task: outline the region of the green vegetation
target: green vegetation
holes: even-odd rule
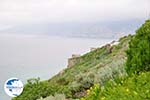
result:
[[[80,61],[73,66],[65,69],[60,73],[56,75],[50,79],[46,81],[39,81],[39,79],[32,79],[28,80],[27,84],[25,85],[23,93],[19,96],[12,100],[66,100],[64,99],[74,100],[78,99],[85,100],[122,100],[146,100],[150,99],[150,77],[149,79],[150,72],[144,72],[149,71],[150,67],[150,41],[149,43],[150,37],[150,21],[146,21],[146,22],[137,32],[136,36],[131,36],[131,35],[120,38],[118,46],[117,44],[112,46],[109,44],[90,52],[80,57]],[[135,74],[136,71],[139,74]],[[127,55],[125,54],[127,50]]]
[[[44,81],[40,82],[39,79],[29,79],[27,84],[25,85],[23,93],[21,94],[24,94],[17,97],[18,98],[13,98],[13,100],[35,100],[39,98],[43,97],[43,98],[48,96],[49,94],[54,95],[55,91],[59,90],[58,89],[57,86],[53,85],[51,85],[47,82],[49,81]]]
[[[103,88],[99,85],[95,85],[88,90],[87,91],[87,96],[83,98],[80,99],[83,100],[150,100],[150,77],[149,79],[150,73],[150,20],[147,20],[137,31],[136,35],[133,37],[129,43],[129,48],[127,51],[127,62],[126,71],[128,72],[129,76],[127,77],[118,77],[110,80],[106,83],[105,84]]]
[[[80,57],[80,62],[73,66],[64,70],[49,80],[47,81],[39,81],[39,79],[30,79],[26,85],[25,85],[23,93],[19,96],[15,98],[12,99],[15,100],[36,100],[42,98],[44,98],[50,96],[56,97],[58,93],[59,94],[63,94],[68,98],[78,98],[82,97],[86,95],[86,90],[92,86],[96,83],[104,84],[108,80],[115,77],[119,76],[123,76],[126,75],[125,68],[124,70],[126,58],[125,50],[126,51],[128,47],[128,43],[132,37],[132,36],[129,35],[128,37],[123,37],[118,41],[121,42],[117,45],[112,46],[108,45],[104,46],[86,54]]]
[[[136,75],[136,74],[129,77],[126,77],[122,78],[124,77],[115,80],[111,80],[106,83],[104,87],[100,87],[100,85],[98,84],[95,85],[88,90],[87,91],[88,95],[86,97],[79,99],[82,100],[150,100],[150,80],[149,75],[150,77],[150,72],[144,72],[146,73],[141,73],[138,75]]]
[[[141,71],[150,71],[150,20],[147,20],[136,32],[135,36],[133,37],[129,43],[129,50],[127,52],[127,57],[128,57],[127,61],[127,65],[126,69],[128,73],[128,74],[133,73],[139,73]]]
[[[45,98],[36,99],[39,100],[66,100],[66,98],[64,94],[57,94],[53,96],[49,96]]]

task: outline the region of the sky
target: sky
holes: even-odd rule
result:
[[[33,33],[34,30],[40,27],[41,29],[42,30],[37,30],[44,33],[43,29],[44,30],[47,30],[45,27],[50,27],[54,25],[55,25],[57,31],[57,24],[59,27],[60,23],[62,26],[67,25],[69,26],[73,24],[77,24],[75,27],[84,23],[85,24],[83,25],[88,25],[92,23],[110,23],[116,21],[123,22],[133,20],[139,21],[147,19],[150,15],[150,0],[0,0],[0,32],[1,34],[14,32],[15,33],[19,32],[20,33],[26,30],[30,30],[29,33]],[[49,30],[47,31],[52,32],[54,31]],[[72,30],[76,30],[73,27]],[[33,30],[32,29],[32,25],[33,27],[34,25]],[[79,31],[81,30],[83,29],[79,29]]]

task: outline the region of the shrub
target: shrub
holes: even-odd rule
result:
[[[106,83],[104,87],[105,88],[99,87],[101,86],[97,84],[92,87],[88,90],[87,91],[87,96],[80,99],[81,100],[150,100],[150,87],[149,82],[150,84],[150,77],[149,79],[150,73],[150,72],[147,72],[143,73],[139,73],[139,75],[135,74],[132,75],[128,77],[120,78],[116,78],[115,80],[111,80]]]
[[[45,98],[36,99],[39,100],[66,100],[65,95],[63,94],[56,94],[53,96],[49,96]]]
[[[128,74],[135,73],[139,73],[141,71],[150,71],[150,20],[147,20],[136,32],[135,36],[133,37],[129,43],[129,49],[127,51],[127,55],[126,70]]]
[[[51,85],[47,82],[49,81],[44,81],[40,82],[39,78],[37,79],[30,79],[26,82],[29,82],[25,85],[23,93],[19,96],[12,99],[13,100],[35,100],[42,97],[44,98],[50,95],[54,95],[56,91],[60,90],[59,89],[58,86],[54,85]]]
[[[87,96],[85,98],[81,98],[81,100],[100,100],[99,96],[101,91],[101,88],[99,84],[94,84],[94,86],[87,90]]]

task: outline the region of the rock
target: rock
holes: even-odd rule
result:
[[[97,49],[97,48],[92,47],[91,46],[90,51],[93,51]]]
[[[71,67],[80,62],[80,55],[78,54],[73,54],[71,59],[70,57],[68,60],[68,66],[66,67]]]
[[[110,45],[113,46],[114,45],[118,45],[120,43],[117,41],[112,41]]]

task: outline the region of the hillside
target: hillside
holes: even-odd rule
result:
[[[94,49],[90,52],[84,55],[80,56],[74,56],[70,59],[68,67],[50,79],[45,81],[40,81],[40,79],[29,79],[27,84],[25,85],[23,93],[19,96],[12,100],[80,100],[118,100],[136,100],[134,99],[141,100],[150,100],[150,84],[149,86],[150,81],[149,79],[150,71],[150,20],[147,20],[136,32],[134,36],[129,35],[121,38],[116,42],[113,42],[102,47]]]
[[[126,36],[119,39],[117,44],[113,43],[113,42],[102,47],[97,48],[86,54],[78,58],[78,62],[74,65],[70,67],[65,69],[50,79],[49,80],[40,82],[39,79],[29,79],[27,84],[25,86],[24,90],[22,94],[16,98],[13,98],[13,100],[35,100],[40,98],[44,98],[48,96],[52,95],[52,98],[58,97],[63,98],[79,98],[84,96],[87,94],[86,90],[88,89],[96,83],[100,83],[102,86],[108,80],[114,78],[118,76],[122,76],[126,75],[125,68],[126,55],[125,51],[127,50],[128,46],[128,42],[131,40],[132,36],[131,35],[127,36]],[[56,99],[58,100],[64,100],[62,99]],[[51,99],[54,100],[56,100],[55,99]]]
[[[136,30],[136,33],[129,43],[128,49],[126,52],[127,58],[126,62],[125,69],[127,73],[127,76],[119,77],[117,77],[106,82],[104,86],[100,86],[100,84],[95,84],[94,86],[87,90],[87,95],[83,98],[80,99],[83,100],[150,100],[150,77],[149,79],[150,71],[150,20],[146,20],[144,24],[142,24],[142,26]]]
[[[71,90],[68,91],[73,91],[69,94],[74,97],[79,97],[84,95],[84,90],[88,88],[94,84],[94,83],[98,83],[103,84],[108,80],[111,78],[113,78],[120,75],[125,75],[126,73],[124,69],[126,59],[126,55],[125,52],[128,47],[128,43],[131,38],[131,36],[127,36],[129,37],[124,37],[119,40],[119,43],[120,44],[111,46],[111,44],[108,44],[104,46],[86,54],[80,57],[79,63],[78,63],[71,67],[66,69],[51,79],[49,81],[50,84],[55,84],[64,86],[68,86],[66,87]],[[68,94],[67,96],[69,96]]]

